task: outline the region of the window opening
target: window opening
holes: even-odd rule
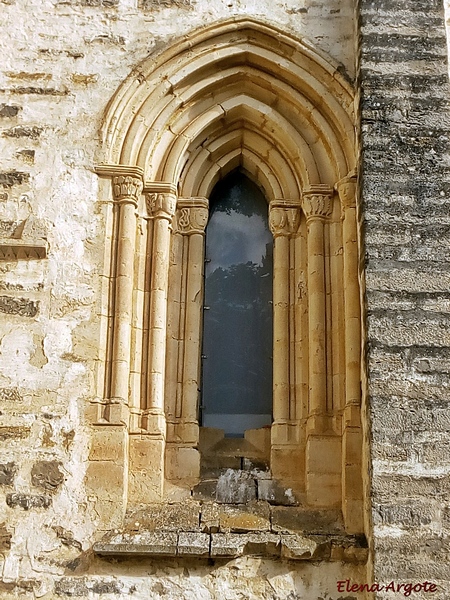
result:
[[[210,216],[206,231],[205,294],[202,363],[202,426],[224,429],[226,437],[241,437],[246,430],[270,425],[272,421],[272,352],[273,320],[272,293],[273,271],[273,239],[268,226],[268,204],[258,186],[242,173],[235,171],[219,182],[214,188],[210,198]]]

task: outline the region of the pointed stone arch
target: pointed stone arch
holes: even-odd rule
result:
[[[274,239],[274,360],[273,421],[270,444],[270,466],[276,478],[299,492],[311,506],[342,507],[349,532],[362,531],[361,457],[353,449],[360,447],[360,314],[357,270],[354,90],[337,65],[306,40],[295,38],[272,26],[243,17],[204,27],[145,60],[121,85],[107,108],[102,133],[102,163],[96,173],[112,180],[111,281],[105,318],[107,335],[103,391],[95,421],[122,428],[124,494],[135,503],[164,498],[167,480],[186,487],[199,478],[198,398],[204,228],[208,218],[208,197],[217,181],[236,168],[241,169],[262,187],[269,202],[269,220]]]
[[[285,170],[290,171],[298,189],[282,189],[284,199],[306,187],[320,183],[332,185],[355,168],[355,137],[354,98],[352,87],[341,74],[339,66],[326,57],[308,41],[295,39],[277,28],[248,19],[236,19],[207,27],[178,42],[157,56],[151,56],[132,72],[119,89],[108,108],[103,128],[104,150],[102,162],[137,166],[143,170],[146,180],[173,182],[183,196],[184,177],[194,156],[214,143],[215,156],[204,155],[205,162],[212,161],[223,171],[227,169],[226,153],[219,151],[225,148],[220,142],[226,133],[238,130],[242,135],[240,147],[251,153],[258,149],[257,139],[262,140],[265,146],[278,149],[285,160],[275,172],[282,181]],[[254,168],[259,169],[263,165],[272,172],[274,167],[266,155]],[[251,131],[260,137],[249,136]]]

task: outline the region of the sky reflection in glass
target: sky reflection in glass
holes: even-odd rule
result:
[[[210,217],[206,232],[205,303],[209,309],[204,312],[203,369],[202,394],[202,425],[225,429],[227,435],[242,435],[246,429],[270,424],[272,409],[272,303],[273,239],[268,227],[268,205],[259,188],[244,175],[235,171],[219,183],[213,191],[210,201]]]

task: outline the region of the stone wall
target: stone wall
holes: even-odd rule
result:
[[[449,198],[450,188],[448,86],[447,53],[442,4],[440,0],[394,0],[374,2],[361,0],[362,217],[365,245],[368,386],[367,393],[372,434],[372,503],[375,580],[415,581],[432,580],[440,584],[439,593],[413,596],[447,598],[450,591],[447,566],[449,539],[448,502],[450,464],[447,441],[450,427],[448,390],[449,378]]]

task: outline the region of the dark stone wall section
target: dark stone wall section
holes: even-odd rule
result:
[[[450,587],[445,547],[449,547],[450,524],[449,519],[450,455],[448,448],[450,425],[450,401],[448,390],[450,383],[450,218],[450,94],[447,67],[447,44],[442,0],[360,0],[361,149],[362,153],[361,187],[366,279],[368,395],[372,425],[372,458],[374,466],[372,488],[375,558],[375,577],[376,581],[435,580],[444,590]],[[402,534],[397,538],[387,528]]]
[[[0,313],[30,317],[36,316],[38,312],[39,303],[25,298],[16,298],[8,296],[0,296]]]

